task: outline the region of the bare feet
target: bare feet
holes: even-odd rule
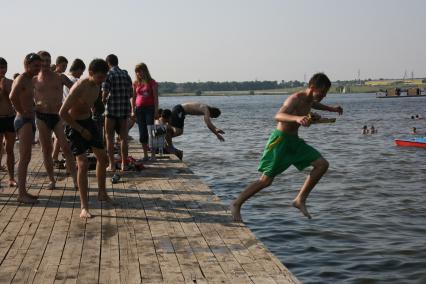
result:
[[[107,167],[106,171],[109,172],[113,172],[116,170],[111,167]]]
[[[240,212],[241,207],[240,206],[236,206],[233,202],[230,206],[231,214],[232,212],[233,220],[236,222],[242,222],[242,218]]]
[[[47,187],[48,190],[52,190],[55,189],[55,182],[50,182]]]
[[[12,179],[10,180],[9,181],[9,187],[16,187],[17,186],[17,182],[13,179]]]
[[[92,218],[92,216],[89,212],[88,209],[83,208],[81,209],[80,218]]]
[[[310,219],[312,218],[307,209],[305,203],[305,201],[303,201],[295,199],[294,201],[293,199],[293,206],[299,209],[304,215]]]
[[[38,202],[38,200],[31,197],[31,195],[26,194],[24,195],[20,195],[17,197],[17,201],[21,203],[28,204],[34,204]]]

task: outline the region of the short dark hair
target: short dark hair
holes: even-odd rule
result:
[[[99,73],[107,74],[105,73],[107,73],[109,69],[107,63],[102,59],[93,59],[89,65],[89,71],[95,73],[93,74]]]
[[[0,66],[7,66],[7,62],[4,58],[0,57]]]
[[[70,72],[74,72],[80,70],[84,71],[86,69],[86,65],[84,63],[81,59],[78,58],[76,59],[72,62],[70,69]]]
[[[27,55],[26,56],[24,60],[24,64],[30,64],[35,61],[41,61],[41,57],[37,54],[35,53],[31,53]]]
[[[323,73],[315,73],[310,80],[308,85],[311,87],[314,87],[318,89],[325,88],[330,88],[331,86],[331,82],[329,78]]]
[[[51,57],[50,53],[46,51],[39,51],[37,54],[40,56],[47,56]]]
[[[68,63],[68,60],[63,56],[58,56],[56,60],[56,65],[64,63]]]
[[[172,113],[171,113],[170,109],[164,109],[163,111],[162,109],[161,117],[165,119],[169,119],[170,118]]]
[[[114,66],[118,66],[118,57],[116,55],[112,54],[111,54],[106,57],[106,61],[109,65]]]
[[[214,107],[208,107],[211,119],[212,118],[216,118],[220,116],[221,112],[218,108]]]

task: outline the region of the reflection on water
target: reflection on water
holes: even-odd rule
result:
[[[308,171],[299,172],[293,167],[277,178],[272,186],[259,193],[245,204],[242,211],[245,222],[253,231],[284,264],[304,283],[426,283],[426,149],[394,147],[393,138],[408,136],[412,126],[422,132],[426,131],[426,120],[412,121],[409,116],[419,113],[425,116],[426,98],[388,99],[376,99],[373,95],[357,94],[353,95],[330,95],[323,101],[328,104],[341,104],[345,111],[335,124],[322,124],[301,129],[300,136],[320,151],[330,163],[329,171],[312,192],[308,201],[309,210],[313,216],[312,220],[305,219],[291,204]],[[221,143],[212,135],[199,117],[186,117],[184,135],[175,140],[177,147],[184,150],[184,159],[195,173],[202,177],[220,198],[226,203],[234,199],[247,184],[258,176],[256,169],[264,145],[275,124],[273,117],[286,96],[239,96],[235,97],[185,97],[161,98],[161,107],[171,107],[176,104],[192,100],[202,101],[219,107],[222,111],[221,117],[215,120],[216,125],[225,131],[225,142]],[[378,128],[378,134],[365,136],[360,134],[364,124]],[[334,118],[334,113],[323,113]]]

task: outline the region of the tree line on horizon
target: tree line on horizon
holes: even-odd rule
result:
[[[204,92],[217,92],[248,91],[248,92],[252,91],[267,90],[282,89],[297,88],[306,86],[307,83],[296,80],[288,81],[259,81],[245,81],[239,82],[235,81],[219,82],[210,81],[204,82],[189,82],[179,83],[164,81],[166,82],[159,82],[159,93],[165,94],[170,93],[194,93],[199,95]],[[373,79],[368,79],[366,80],[338,80],[332,83],[336,86],[355,85],[364,85],[366,81],[370,81]],[[426,78],[422,81],[426,84]]]
[[[211,81],[203,82],[187,82],[183,83],[167,82],[159,82],[159,93],[198,93],[216,91],[247,91],[266,90],[288,88],[292,88],[303,87],[306,83],[296,80],[294,81],[280,81],[282,82],[274,81],[248,81],[238,82],[234,81],[226,82],[215,82]]]

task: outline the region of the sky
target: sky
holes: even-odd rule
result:
[[[361,79],[374,78],[403,78],[405,71],[409,77],[426,77],[426,35],[424,15],[426,10],[426,1],[422,0],[213,0],[124,0],[116,1],[75,0],[71,1],[53,0],[0,0],[2,28],[0,32],[0,56],[8,61],[9,68],[8,77],[23,70],[23,59],[27,53],[48,50],[52,55],[52,61],[61,54],[71,61],[79,57],[88,65],[93,58],[104,58],[111,53],[118,55],[120,67],[127,70],[133,78],[136,63],[145,62],[148,66],[152,76],[158,81],[186,82],[207,81],[296,80],[303,81],[316,72],[325,72],[333,81],[357,79],[359,70]]]

